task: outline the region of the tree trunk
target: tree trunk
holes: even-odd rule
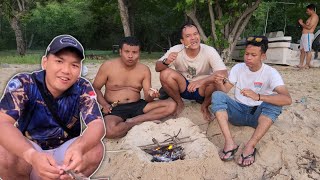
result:
[[[171,47],[172,47],[171,39],[170,36],[167,36],[167,40],[170,48]]]
[[[196,16],[196,8],[194,7],[193,9],[186,11],[186,15],[190,18],[197,27],[198,29],[202,40],[205,42],[209,39],[208,38],[205,34]]]
[[[127,36],[131,36],[130,26],[129,19],[128,8],[125,2],[125,0],[118,0],[118,5],[120,13],[122,23],[124,31],[124,35]]]
[[[28,45],[28,49],[30,49],[32,45],[34,37],[34,33],[32,33],[32,34],[29,41]]]
[[[212,5],[212,0],[208,0],[208,4],[210,17],[211,25],[211,32],[213,37],[213,41],[215,41],[219,38],[217,38],[216,29],[215,22],[215,18]]]
[[[15,17],[11,17],[13,18],[10,18],[10,24],[15,33],[17,47],[17,51],[21,56],[25,55],[26,51],[26,48],[24,40],[22,31],[20,25],[19,19]]]
[[[136,2],[132,0],[127,0],[127,4],[128,14],[129,24],[130,28],[131,36],[134,36],[135,34],[134,28],[135,20],[134,16],[135,14],[135,9],[133,5]]]
[[[244,20],[235,37],[235,40],[231,39],[232,38],[228,39],[228,41],[229,47],[223,50],[222,53],[222,58],[226,61],[224,62],[228,62],[232,60],[232,53],[234,50],[236,46],[238,38],[239,38],[244,29],[248,23],[253,13],[253,12],[249,14],[248,14],[246,18]]]
[[[237,20],[231,32],[228,37],[228,42],[229,46],[223,50],[221,56],[224,60],[225,62],[229,62],[231,59],[232,52],[234,49],[236,45],[237,41],[244,29],[248,23],[253,13],[257,8],[261,2],[261,0],[257,0],[253,5],[254,6],[249,6]]]
[[[235,35],[239,29],[240,24],[243,23],[244,19],[251,13],[257,9],[262,0],[258,0],[252,5],[254,6],[249,6],[242,14],[237,20],[230,34],[229,33],[229,37],[233,38],[235,41]]]
[[[221,19],[223,15],[221,5],[220,7],[219,0],[216,0],[215,5],[215,10],[217,15],[217,19]]]

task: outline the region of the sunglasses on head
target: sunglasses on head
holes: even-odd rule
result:
[[[259,42],[257,43],[262,42],[263,38],[259,37],[248,37],[247,40],[249,42]]]

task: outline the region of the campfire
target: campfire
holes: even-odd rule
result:
[[[184,149],[180,144],[191,142],[191,140],[187,140],[191,137],[187,136],[189,137],[178,138],[179,133],[180,135],[181,130],[181,128],[177,134],[172,136],[168,134],[165,134],[165,136],[169,136],[169,138],[160,143],[156,138],[152,138],[153,144],[146,145],[144,146],[140,146],[141,149],[152,156],[151,162],[168,162],[178,160],[178,159],[183,160],[185,156]]]
[[[183,160],[185,156],[183,147],[174,145],[173,144],[169,144],[169,145],[160,146],[152,149],[145,149],[144,151],[153,156],[151,162],[167,162],[174,161],[179,159]]]

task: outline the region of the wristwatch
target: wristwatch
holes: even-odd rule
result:
[[[162,60],[162,63],[167,66],[168,66],[170,65],[166,63],[167,58],[166,58]]]

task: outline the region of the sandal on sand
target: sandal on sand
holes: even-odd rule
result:
[[[304,67],[305,66],[298,65],[292,66],[295,68],[299,68],[300,69]]]
[[[224,156],[228,154],[228,153],[232,153],[231,154],[228,158],[221,158],[222,161],[229,161],[233,159],[235,154],[237,151],[239,147],[238,145],[237,147],[231,150],[225,152],[223,149],[222,154],[223,152]]]
[[[255,147],[253,153],[248,155],[244,157],[242,153],[241,156],[242,160],[241,164],[238,164],[242,167],[246,167],[252,165],[255,161],[256,148]],[[249,158],[250,158],[253,157],[253,162],[247,165],[242,164],[245,162],[243,161]]]

